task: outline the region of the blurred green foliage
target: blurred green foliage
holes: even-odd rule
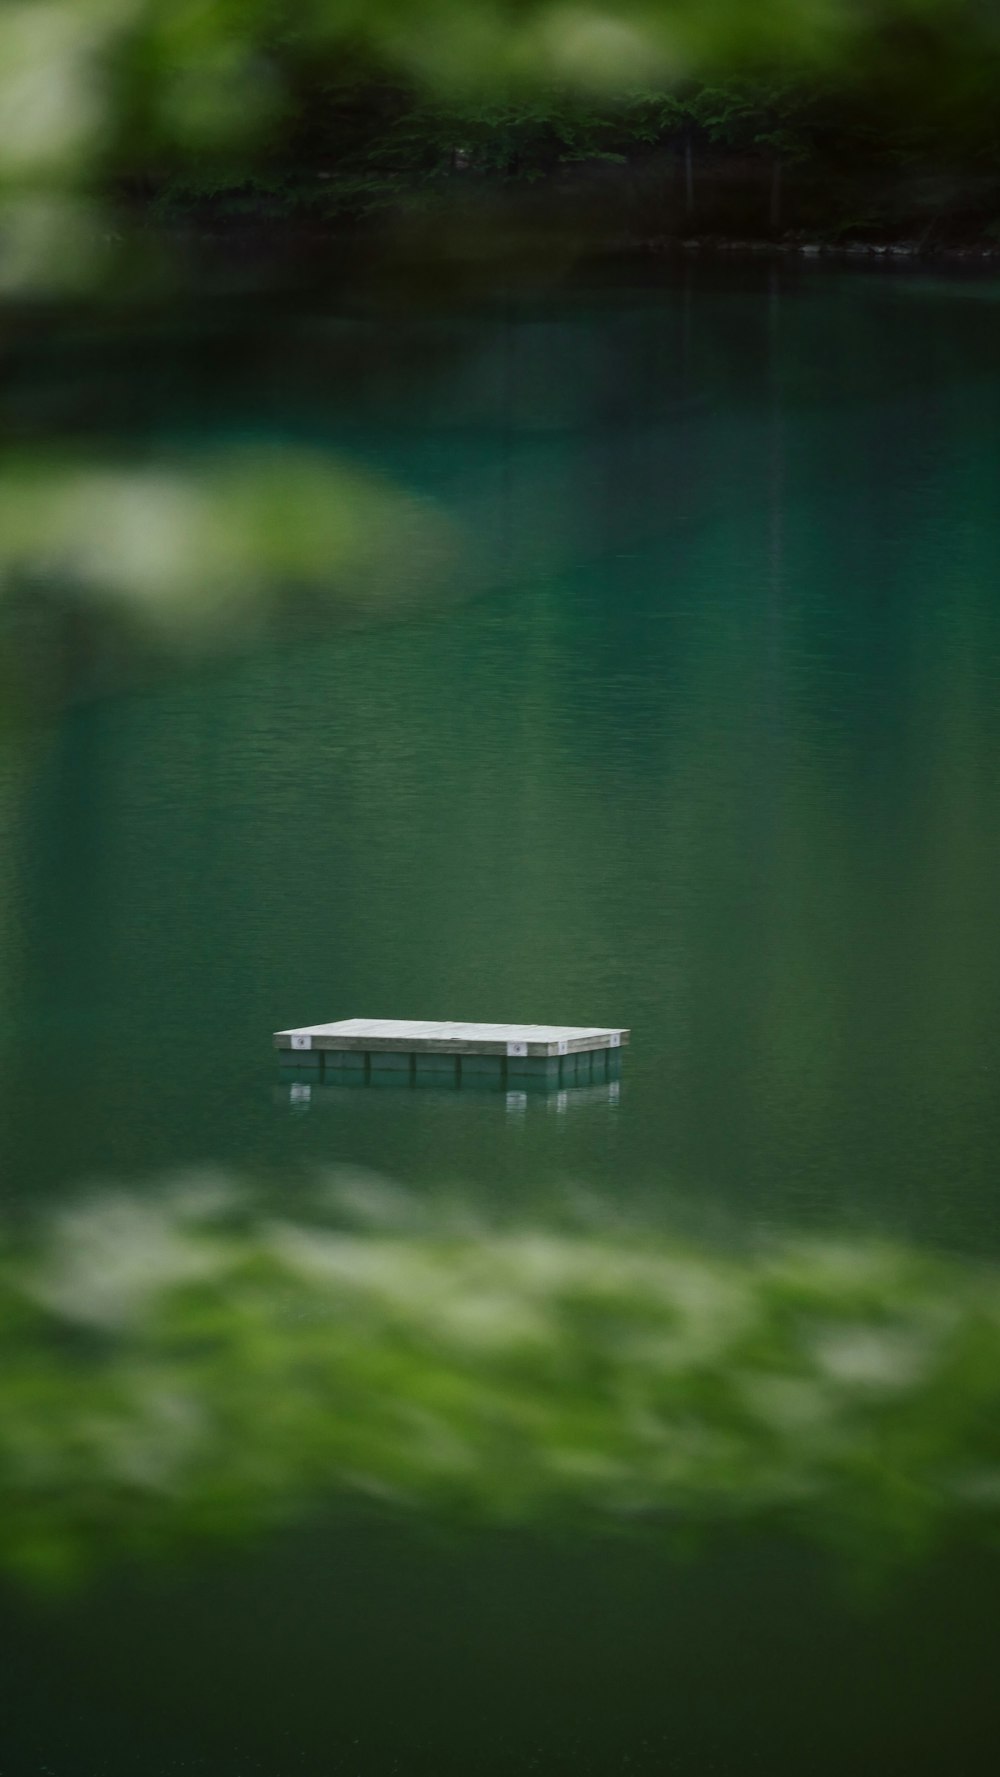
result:
[[[524,1226],[488,1225],[469,1204],[420,1201],[373,1177],[339,1176],[324,1185],[322,1214],[296,1215],[224,1178],[194,1177],[144,1192],[110,1192],[6,1232],[0,1269],[0,1565],[37,1583],[70,1583],[102,1560],[174,1554],[200,1539],[247,1539],[346,1496],[393,1512],[456,1520],[633,1526],[683,1545],[715,1526],[757,1524],[803,1536],[866,1569],[929,1553],[953,1537],[994,1544],[1000,1527],[1000,1281],[994,1273],[871,1240],[811,1240],[745,1253],[704,1250],[603,1213]]]
[[[741,0],[630,0],[608,7],[527,0],[227,0],[15,0],[0,10],[0,185],[37,198],[147,177],[161,182],[184,168],[200,181],[214,161],[216,178],[257,148],[350,158],[350,136],[359,123],[376,162],[388,143],[479,153],[484,164],[530,160],[541,136],[578,153],[609,152],[608,137],[638,143],[685,124],[744,143],[786,145],[790,112],[800,111],[802,85],[820,79],[875,93],[882,108],[901,100],[911,134],[945,116],[953,132],[975,117],[991,143],[999,26],[993,11],[970,0],[887,0],[877,8],[842,0],[771,0],[750,8]],[[400,107],[399,88],[417,97]]]
[[[327,594],[339,610],[399,608],[414,597],[443,589],[451,581],[458,543],[455,527],[426,499],[420,499],[324,452],[283,444],[269,448],[249,445],[155,456],[146,464],[81,456],[10,458],[0,485],[0,595],[42,587],[59,593],[66,605],[82,600],[174,642],[200,643],[229,637],[235,619],[242,637],[270,615],[283,596]]]

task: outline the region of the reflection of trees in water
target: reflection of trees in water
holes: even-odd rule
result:
[[[7,1238],[0,1293],[5,1352],[0,1373],[0,1562],[30,1578],[64,1580],[104,1557],[168,1552],[195,1539],[251,1537],[339,1496],[364,1497],[391,1511],[494,1521],[644,1523],[651,1534],[685,1535],[724,1523],[771,1523],[871,1562],[923,1553],[955,1535],[992,1540],[1000,1512],[1000,1291],[994,1274],[871,1241],[811,1241],[738,1256],[678,1244],[661,1231],[592,1218],[544,1226],[488,1227],[463,1204],[422,1205],[376,1181],[334,1180],[322,1217],[292,1219],[232,1184],[206,1179],[177,1184],[155,1195],[121,1191],[51,1215]]]

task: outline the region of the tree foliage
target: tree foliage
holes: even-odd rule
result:
[[[307,1218],[232,1181],[205,1177],[94,1198],[6,1236],[0,1278],[0,1566],[39,1583],[70,1582],[109,1557],[167,1555],[205,1539],[249,1539],[339,1498],[412,1517],[624,1527],[685,1542],[727,1525],[763,1525],[804,1537],[866,1569],[927,1554],[954,1537],[992,1546],[1000,1532],[1000,1284],[995,1274],[871,1240],[812,1240],[741,1254],[701,1249],[658,1228],[567,1218],[493,1226],[462,1202],[422,1202],[375,1178],[331,1178]]]
[[[785,143],[799,109],[802,82],[820,78],[855,87],[871,87],[931,119],[992,118],[998,37],[992,12],[970,0],[889,0],[878,8],[860,8],[849,0],[773,0],[751,8],[738,0],[626,0],[612,9],[554,4],[552,0],[364,0],[102,0],[14,0],[0,10],[0,185],[23,189],[84,189],[115,175],[249,149],[295,131],[303,117],[352,106],[361,84],[425,95],[411,115],[413,129],[421,122],[424,150],[453,123],[492,136],[499,161],[531,158],[535,136],[581,153],[617,134],[646,141],[689,120],[717,137]],[[614,119],[593,111],[594,96],[619,95]],[[590,115],[572,106],[573,95],[590,95]]]

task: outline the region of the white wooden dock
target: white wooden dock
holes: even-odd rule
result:
[[[327,1075],[346,1078],[396,1072],[414,1077],[435,1076],[460,1083],[463,1077],[544,1078],[557,1082],[591,1079],[596,1069],[620,1062],[620,1050],[630,1042],[628,1028],[497,1024],[432,1021],[346,1019],[334,1022],[277,1031],[273,1040],[283,1064],[321,1069]]]

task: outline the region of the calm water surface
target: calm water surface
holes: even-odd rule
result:
[[[267,1178],[276,1197],[321,1166],[361,1165],[423,1194],[445,1183],[513,1221],[573,1188],[730,1246],[765,1233],[883,1234],[963,1255],[997,1254],[996,1154],[1000,1148],[1000,600],[1000,287],[990,283],[766,269],[617,283],[448,318],[315,313],[193,336],[177,327],[106,354],[84,339],[18,367],[18,413],[56,389],[85,427],[148,440],[208,433],[322,440],[414,491],[448,515],[455,542],[438,598],[322,634],[292,624],[261,647],[78,699],[39,741],[10,842],[3,1188],[9,1213],[71,1201],[99,1178],[160,1192],[164,1175],[205,1162]],[[813,1557],[749,1536],[684,1564],[631,1540],[337,1522],[182,1568],[109,1571],[55,1603],[13,1591],[4,1614],[5,1777],[160,1777],[183,1771],[221,1777],[450,1777],[469,1772],[894,1773],[985,1770],[996,1730],[997,1574],[981,1557],[925,1568],[864,1600]],[[512,1102],[502,1093],[292,1091],[271,1066],[273,1028],[353,1015],[629,1024],[634,1032],[620,1087]]]

